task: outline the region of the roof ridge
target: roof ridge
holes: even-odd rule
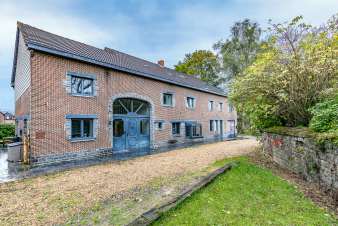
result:
[[[19,21],[17,21],[18,26],[20,25],[19,29],[20,29],[24,26],[32,28],[48,34],[59,37],[60,38],[65,39],[69,41],[76,42],[87,46],[93,48],[101,50],[104,50],[102,49],[89,44],[79,41],[59,35],[55,33],[50,32],[36,27],[28,24],[23,23]],[[20,31],[22,31],[21,29]]]
[[[102,49],[95,46],[74,40],[21,22],[17,20],[17,30],[21,32],[24,38],[24,41],[28,48],[62,56],[111,68],[161,81],[202,91],[212,93],[217,95],[226,96],[226,91],[219,87],[210,84],[196,77],[198,75],[189,75],[167,67],[163,67],[151,61],[143,59],[121,51],[107,47]],[[12,81],[12,87],[15,79],[15,70],[16,64],[15,60],[13,64]]]

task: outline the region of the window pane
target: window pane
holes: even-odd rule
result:
[[[86,119],[84,120],[83,121],[83,137],[93,137],[93,119]]]
[[[142,115],[149,115],[149,109],[148,104],[143,104],[139,110],[138,109],[137,114]]]
[[[74,138],[80,138],[81,136],[81,120],[76,119],[72,119],[71,122],[71,137]]]
[[[72,93],[79,94],[83,93],[82,92],[82,79],[78,77],[73,76],[72,78],[71,76],[71,87]]]
[[[114,101],[113,108],[113,114],[126,114],[128,113],[122,106],[119,101]]]
[[[83,79],[83,94],[88,95],[92,95],[93,93],[93,80],[91,79]]]
[[[121,99],[117,101],[121,103],[120,104],[124,106],[128,112],[132,112],[132,100],[130,99]]]
[[[141,135],[148,135],[149,133],[149,120],[147,119],[142,119],[140,122],[140,131]]]
[[[116,137],[121,137],[124,133],[124,124],[122,119],[115,119],[113,122],[113,136]]]

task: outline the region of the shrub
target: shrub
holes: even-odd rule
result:
[[[318,132],[332,132],[337,131],[338,133],[338,93],[334,98],[326,100],[322,102],[317,104],[312,108],[310,110],[313,115],[313,116],[310,122],[310,128],[315,131]]]
[[[0,140],[2,140],[7,137],[14,137],[15,135],[15,125],[7,124],[0,124]]]

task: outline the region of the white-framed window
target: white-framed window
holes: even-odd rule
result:
[[[229,113],[233,112],[234,108],[232,104],[230,103],[228,103],[228,111]]]
[[[162,93],[162,105],[165,106],[173,106],[174,104],[173,93]]]
[[[186,97],[186,104],[188,108],[194,109],[196,106],[196,99],[193,97]]]
[[[219,102],[219,111],[222,112],[223,110],[223,103],[221,102]]]
[[[208,106],[209,111],[213,111],[214,107],[214,101],[209,101]]]

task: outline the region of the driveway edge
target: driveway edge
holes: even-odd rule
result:
[[[183,201],[187,198],[189,197],[195,192],[204,187],[210,183],[218,176],[230,170],[239,164],[239,162],[231,162],[233,163],[228,163],[221,167],[204,177],[198,182],[186,188],[182,193],[165,203],[158,207],[155,207],[145,212],[139,216],[130,223],[127,225],[130,226],[149,225],[159,218],[162,214],[177,206]]]

